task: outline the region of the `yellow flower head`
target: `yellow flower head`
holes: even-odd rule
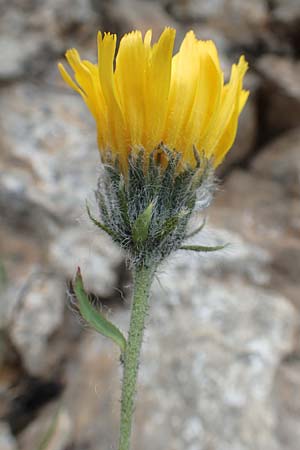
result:
[[[63,66],[59,64],[60,73],[67,84],[82,96],[95,120],[97,127],[99,149],[104,161],[108,150],[114,156],[118,155],[122,170],[126,171],[129,153],[133,150],[143,148],[149,155],[161,142],[170,149],[182,154],[182,161],[195,166],[194,147],[213,162],[214,167],[219,165],[233,144],[236,134],[239,115],[244,107],[249,93],[242,88],[243,78],[248,66],[242,55],[238,63],[233,65],[229,82],[225,85],[216,47],[212,41],[199,41],[191,30],[187,33],[177,54],[173,55],[175,29],[165,28],[157,43],[151,44],[152,33],[150,29],[143,38],[141,31],[134,31],[122,37],[115,61],[117,36],[109,33],[98,33],[98,64],[81,59],[76,49],[67,50],[66,57],[75,74],[74,81]]]

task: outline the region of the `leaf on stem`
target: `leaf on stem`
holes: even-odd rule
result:
[[[82,316],[87,323],[91,326],[98,332],[114,341],[120,348],[122,353],[124,353],[126,348],[126,340],[121,331],[113,324],[109,321],[99,312],[92,306],[84,289],[83,280],[81,274],[80,268],[78,268],[77,273],[75,278],[74,289],[75,294],[79,304],[79,309]]]
[[[213,246],[209,246],[191,245],[185,245],[180,247],[181,250],[185,250],[199,252],[212,252],[224,249],[225,248],[230,244],[228,243],[227,243],[223,245]]]

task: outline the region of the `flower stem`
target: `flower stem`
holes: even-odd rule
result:
[[[119,450],[130,450],[130,439],[135,396],[138,371],[139,359],[143,335],[145,319],[148,309],[148,301],[150,288],[154,272],[154,267],[142,267],[135,268],[134,275],[134,292],[129,331],[125,354],[124,355],[124,367],[122,388],[121,409],[120,434],[119,441]]]

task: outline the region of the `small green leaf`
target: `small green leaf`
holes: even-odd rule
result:
[[[181,250],[186,250],[198,252],[212,252],[224,249],[225,248],[229,245],[229,243],[225,243],[227,244],[216,246],[208,246],[190,245],[185,245],[180,247]]]
[[[126,345],[126,339],[118,328],[113,324],[109,321],[92,306],[84,289],[83,281],[81,274],[79,267],[75,278],[74,289],[79,305],[80,312],[82,316],[96,331],[105,336],[113,340],[120,348],[122,353],[126,352],[125,351]]]
[[[152,201],[148,206],[137,218],[134,223],[132,227],[132,237],[134,242],[139,244],[139,243],[145,242],[148,236],[151,221],[154,204]]]
[[[94,224],[108,234],[113,238],[115,237],[114,233],[110,228],[96,220],[92,215],[88,204],[86,201],[86,209],[89,217]]]

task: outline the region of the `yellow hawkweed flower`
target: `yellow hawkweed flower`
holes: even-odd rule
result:
[[[236,135],[238,119],[249,94],[242,87],[243,78],[247,69],[247,63],[242,55],[237,65],[233,65],[229,82],[225,85],[216,48],[212,41],[198,41],[192,31],[186,34],[178,53],[173,56],[175,30],[166,27],[156,44],[151,45],[152,31],[148,30],[143,39],[141,31],[134,31],[122,37],[115,61],[116,45],[116,35],[98,33],[98,64],[82,60],[75,49],[67,50],[66,57],[75,74],[74,80],[60,63],[61,74],[66,83],[82,96],[96,122],[98,135],[98,144],[102,160],[101,171],[95,195],[98,212],[96,219],[87,205],[87,212],[93,224],[108,235],[124,251],[133,271],[134,292],[128,339],[124,338],[120,330],[94,309],[85,293],[80,269],[77,273],[74,290],[82,316],[93,328],[119,345],[124,370],[123,377],[120,421],[119,450],[129,450],[139,358],[151,284],[159,265],[175,251],[209,252],[223,249],[223,245],[214,246],[198,245],[190,241],[203,229],[204,223],[189,232],[188,227],[193,214],[209,206],[215,191],[214,169],[220,164],[232,145]]]
[[[81,59],[76,49],[67,50],[66,57],[75,74],[75,82],[69,75],[62,64],[58,64],[60,72],[67,84],[82,96],[97,124],[98,146],[103,159],[109,150],[113,156],[118,156],[122,169],[126,171],[129,152],[136,148],[143,148],[148,155],[161,143],[170,149],[182,154],[182,161],[195,167],[194,147],[208,158],[212,159],[214,167],[220,164],[234,142],[237,130],[238,118],[247,100],[248,92],[242,89],[242,82],[248,65],[242,55],[237,65],[233,64],[229,82],[225,85],[216,47],[212,41],[199,41],[191,30],[187,33],[181,45],[178,53],[173,56],[175,29],[165,28],[157,43],[151,44],[152,33],[150,29],[143,38],[141,31],[134,31],[125,35],[121,40],[115,61],[117,35],[98,32],[98,64]]]

